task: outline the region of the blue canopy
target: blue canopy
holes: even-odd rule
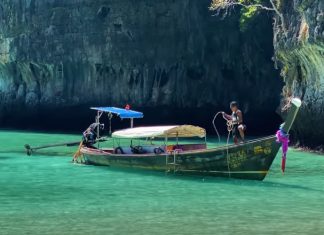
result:
[[[144,116],[142,112],[138,112],[138,111],[124,109],[120,108],[112,107],[91,107],[92,110],[102,111],[103,112],[112,113],[117,115],[121,118],[123,119],[126,118],[143,118],[143,116]]]

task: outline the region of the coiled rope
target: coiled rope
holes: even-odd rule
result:
[[[233,123],[232,121],[227,119],[223,116],[223,118],[226,122],[228,134],[227,143],[228,145],[229,139],[229,135],[230,133],[233,129]],[[218,141],[219,143],[221,142],[220,139],[220,135],[215,124],[215,121],[218,116],[219,115],[223,113],[223,111],[219,111],[221,112],[217,112],[214,117],[212,123],[215,131],[218,137]]]
[[[229,152],[229,141],[230,135],[233,129],[233,123],[232,121],[227,119],[223,116],[222,116],[225,121],[226,119],[227,130],[228,132],[226,145],[227,147],[226,151],[227,165],[228,170],[229,178],[231,178],[230,166],[229,163],[230,159]],[[219,143],[220,143],[220,137],[219,133],[215,124],[215,121],[219,114],[225,113],[222,111],[220,111],[216,113],[213,119],[212,123],[216,133],[217,134]]]

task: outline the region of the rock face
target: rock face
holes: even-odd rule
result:
[[[79,121],[84,125],[89,122],[88,107],[96,105],[112,105],[119,106],[127,103],[147,112],[146,121],[158,123],[171,119],[177,122],[189,122],[210,126],[212,114],[221,109],[228,111],[228,103],[234,99],[239,101],[246,115],[251,132],[262,133],[264,129],[272,130],[278,123],[278,118],[274,111],[279,104],[282,83],[278,73],[274,68],[271,59],[273,55],[271,18],[266,15],[259,15],[245,32],[240,32],[238,18],[235,14],[223,19],[212,15],[208,8],[211,0],[173,0],[157,1],[139,0],[135,1],[127,0],[1,0],[0,8],[0,125],[18,127],[76,127]],[[64,120],[70,124],[60,122]]]
[[[276,56],[279,61],[282,68],[282,74],[285,80],[286,84],[283,90],[284,97],[295,96],[301,97],[303,101],[303,105],[294,127],[295,132],[297,139],[301,145],[312,147],[323,148],[324,144],[324,0],[318,0],[309,1],[303,0],[293,0],[295,1],[285,0],[281,8],[284,17],[286,31],[281,29],[278,17],[277,25],[275,25],[275,44]]]

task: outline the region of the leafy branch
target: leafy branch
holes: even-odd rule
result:
[[[274,12],[279,18],[281,22],[281,27],[284,33],[286,34],[287,30],[286,30],[284,17],[282,13],[279,10],[277,6],[280,4],[280,0],[264,0],[263,2],[269,1],[270,5],[270,6],[260,3],[262,1],[254,0],[212,0],[211,7],[210,5],[210,10],[216,11],[218,15],[222,10],[225,10],[225,14],[228,14],[228,11],[236,6],[244,7],[245,8],[250,9],[254,8],[255,9],[270,11]]]

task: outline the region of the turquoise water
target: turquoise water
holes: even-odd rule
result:
[[[4,131],[0,133],[0,234],[36,234],[184,234],[320,234],[324,234],[324,156],[301,152],[291,149],[288,156],[286,174],[282,175],[280,168],[280,156],[278,155],[269,174],[263,182],[216,178],[182,177],[149,172],[132,172],[112,170],[106,167],[85,166],[70,163],[71,157],[76,148],[55,148],[41,151],[30,157],[26,156],[23,149],[24,143],[33,143],[38,145],[55,142],[79,140],[78,136],[70,135],[13,132]]]

